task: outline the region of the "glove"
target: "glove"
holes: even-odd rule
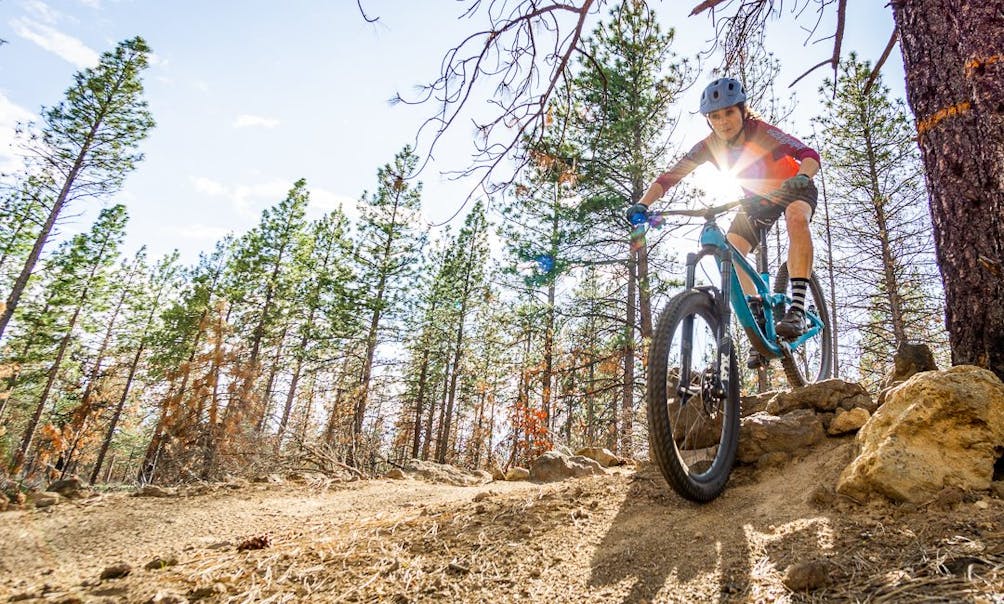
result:
[[[648,221],[648,211],[649,209],[647,205],[640,203],[636,203],[627,210],[625,216],[632,225],[638,225]]]
[[[810,177],[804,174],[799,174],[787,179],[782,184],[782,189],[789,192],[800,192],[809,189],[812,185],[812,181]]]

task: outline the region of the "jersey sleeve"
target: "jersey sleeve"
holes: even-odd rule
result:
[[[812,159],[821,164],[820,155],[816,150],[808,146],[795,137],[788,134],[776,127],[767,123],[761,122],[761,131],[764,137],[769,139],[773,156],[775,160],[786,155],[791,157],[800,162],[806,159]]]
[[[702,140],[665,172],[660,175],[656,180],[662,187],[664,192],[674,186],[703,163],[712,160],[706,140]]]

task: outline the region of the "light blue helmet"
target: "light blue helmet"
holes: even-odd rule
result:
[[[706,87],[701,96],[700,105],[700,112],[705,115],[717,110],[743,103],[747,100],[745,89],[739,81],[731,78],[721,78],[713,81]]]

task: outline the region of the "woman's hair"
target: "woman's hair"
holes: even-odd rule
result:
[[[743,103],[739,103],[739,109],[743,114],[745,119],[751,118],[756,120],[763,121],[763,119],[761,115],[753,109],[749,108],[746,102],[741,102]]]

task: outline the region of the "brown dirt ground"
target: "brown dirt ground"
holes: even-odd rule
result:
[[[326,483],[319,481],[213,489],[172,498],[139,498],[116,494],[66,502],[51,509],[0,513],[0,600],[62,602],[485,602],[1004,602],[1004,501],[985,493],[941,498],[926,505],[860,504],[832,496],[832,485],[853,454],[850,439],[831,441],[784,466],[767,471],[738,467],[723,497],[703,507],[680,500],[651,466],[611,470],[607,475],[552,484],[496,483],[475,487],[436,485],[415,480]],[[810,591],[789,591],[783,579],[790,565],[812,561],[823,571],[822,585]],[[100,579],[103,570],[122,561],[132,568],[127,577]],[[246,542],[267,536],[267,548],[241,549]],[[177,563],[161,568],[144,568],[157,557]]]

